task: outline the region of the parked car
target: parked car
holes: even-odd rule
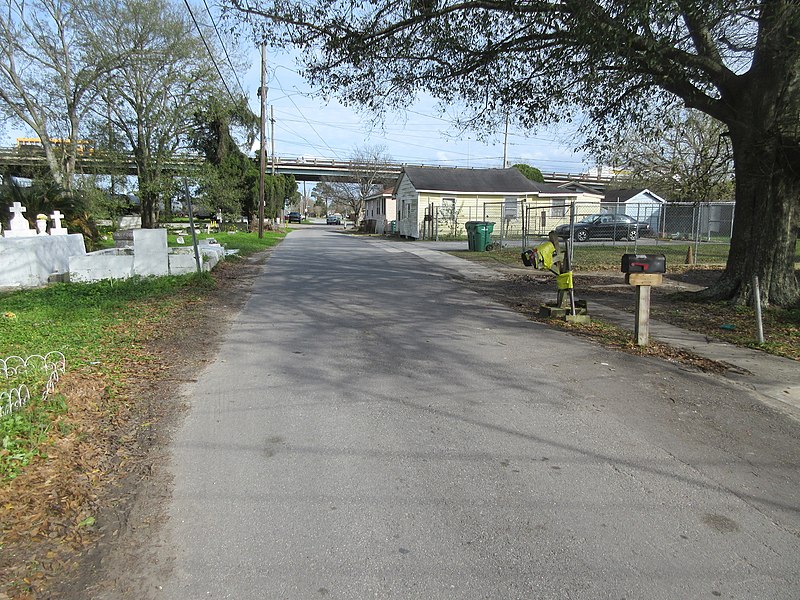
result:
[[[579,241],[585,241],[591,238],[627,239],[632,241],[642,236],[648,235],[650,231],[649,225],[624,214],[591,214],[574,223],[574,240]],[[570,230],[569,223],[555,227],[556,234],[561,237],[568,237]]]
[[[292,211],[288,214],[287,218],[287,222],[290,223],[294,223],[292,222],[298,223],[298,224],[302,222],[302,217],[301,213]]]
[[[331,225],[341,225],[341,220],[339,216],[335,215],[328,215],[326,219],[326,224]]]

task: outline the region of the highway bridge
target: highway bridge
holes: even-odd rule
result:
[[[290,158],[275,156],[273,164],[272,157],[268,158],[266,172],[279,174],[294,175],[297,181],[317,182],[327,178],[353,179],[355,173],[373,169],[375,165],[342,160],[322,158]],[[137,175],[136,166],[130,154],[109,158],[94,154],[78,156],[76,167],[78,172],[104,174],[118,174]],[[8,168],[12,174],[26,168],[46,168],[46,161],[43,151],[32,152],[30,148],[0,148],[0,171],[5,172]],[[559,184],[575,181],[602,191],[610,180],[609,176],[594,176],[584,173],[542,173],[547,183]],[[199,171],[205,161],[200,154],[180,153],[167,161],[166,170],[172,173],[190,175]],[[388,162],[378,166],[380,173],[391,178],[398,176],[405,165],[411,166],[437,168],[441,165],[429,165],[418,163],[406,163]]]

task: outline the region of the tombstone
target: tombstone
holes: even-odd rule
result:
[[[53,224],[50,229],[50,235],[67,235],[68,233],[67,229],[61,225],[61,222],[64,217],[59,210],[55,210],[50,216],[53,222]]]
[[[134,249],[134,274],[144,276],[160,276],[169,274],[169,267],[167,237],[167,231],[163,229],[137,229],[133,231]]]
[[[36,235],[36,230],[32,229],[22,213],[26,212],[27,209],[18,202],[14,202],[9,211],[14,214],[9,223],[9,228],[4,232],[4,237],[28,237]]]
[[[36,221],[35,225],[36,231],[38,236],[48,235],[47,230],[47,219],[46,215],[39,214]]]
[[[141,228],[141,216],[135,215],[127,215],[119,218],[118,223],[118,230],[125,230],[136,229]]]

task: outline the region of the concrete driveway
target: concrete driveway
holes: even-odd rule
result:
[[[168,524],[159,539],[163,562],[173,566],[155,597],[173,599],[454,598],[787,598],[800,598],[800,429],[795,421],[766,407],[745,392],[716,379],[663,362],[616,353],[532,322],[458,284],[448,271],[403,250],[311,227],[292,232],[273,254],[215,360],[190,389],[190,410],[174,441],[171,469],[175,479]]]

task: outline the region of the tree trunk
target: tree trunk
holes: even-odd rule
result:
[[[141,198],[141,207],[142,229],[152,229],[157,228],[159,219],[159,213],[158,209],[159,199],[159,194],[153,191],[153,186],[145,186],[143,190],[140,186]]]
[[[152,166],[148,164],[148,160],[142,160],[140,163],[137,155],[137,163],[138,179],[140,198],[140,212],[143,229],[152,229],[157,227],[158,223],[158,207],[159,195],[152,171]]]
[[[800,289],[794,267],[797,230],[800,225],[800,152],[797,139],[790,139],[775,133],[743,131],[731,126],[731,136],[735,158],[736,192],[735,216],[730,251],[725,271],[716,285],[712,286],[704,295],[715,299],[730,299],[739,304],[751,304],[753,300],[753,275],[758,276],[762,303],[793,307],[800,299]]]

